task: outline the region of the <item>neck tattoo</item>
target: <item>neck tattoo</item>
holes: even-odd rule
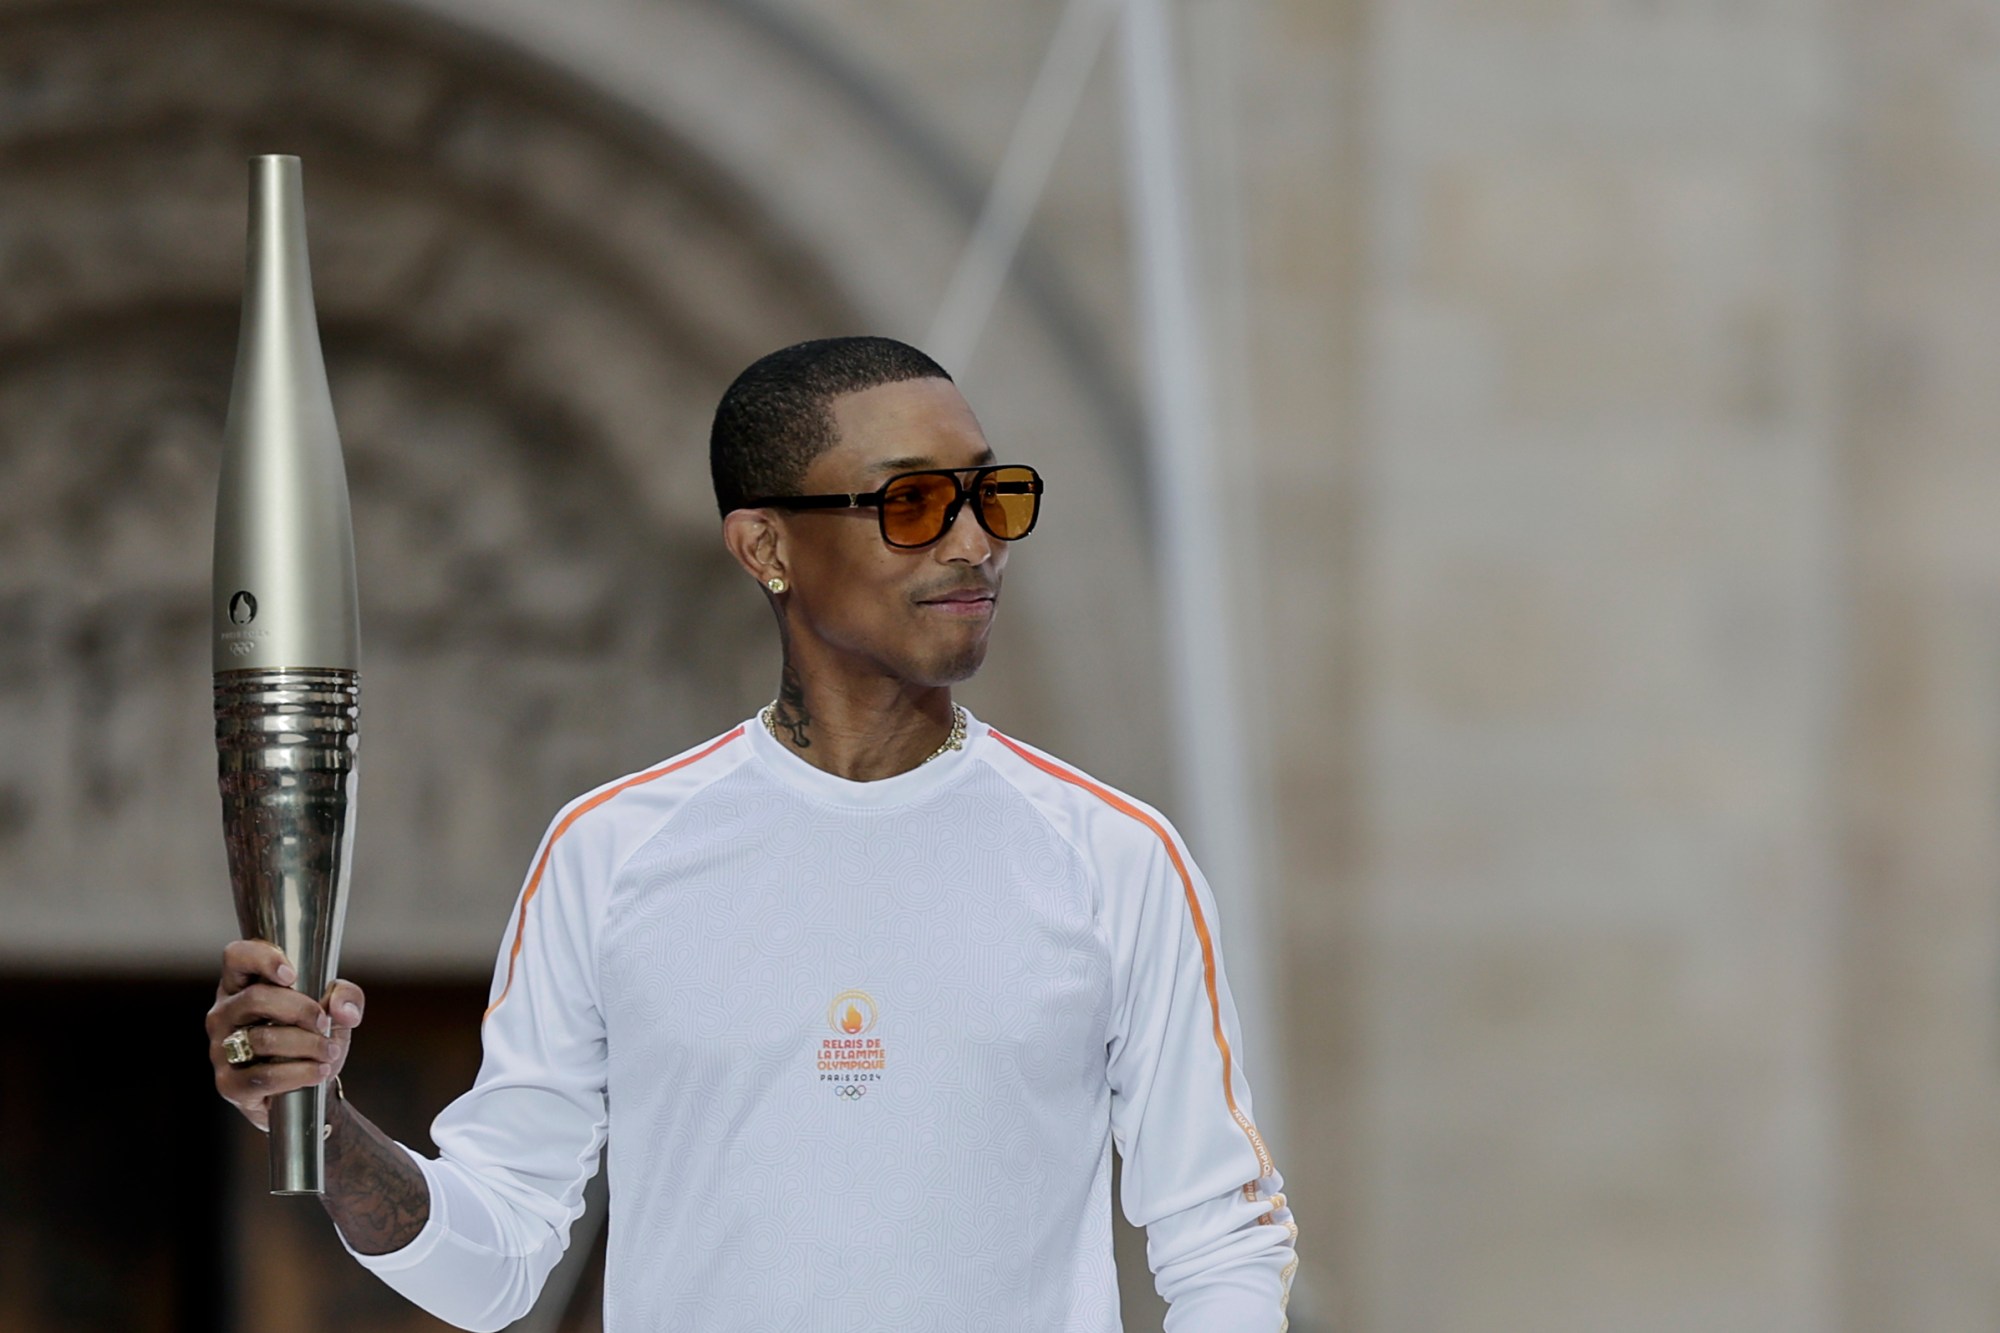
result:
[[[918,767],[928,763],[948,752],[962,750],[966,737],[966,725],[967,715],[962,707],[954,703],[952,707],[953,723],[949,734],[941,745],[919,762]],[[773,737],[783,742],[784,738],[779,731],[780,724],[776,718],[777,700],[760,710],[760,720]]]

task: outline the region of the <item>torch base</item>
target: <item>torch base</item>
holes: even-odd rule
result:
[[[323,1086],[292,1091],[273,1099],[270,1106],[270,1194],[320,1196],[324,1190],[324,1154],[325,1090]]]

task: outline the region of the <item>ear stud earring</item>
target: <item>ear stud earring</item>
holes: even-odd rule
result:
[[[774,595],[784,593],[787,589],[788,585],[782,577],[773,577],[765,581],[766,588]]]

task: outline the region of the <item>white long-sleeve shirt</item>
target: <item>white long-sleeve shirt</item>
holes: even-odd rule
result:
[[[557,815],[534,858],[496,964],[477,1081],[435,1121],[436,1161],[414,1154],[431,1192],[429,1222],[403,1250],[359,1260],[420,1306],[464,1329],[499,1329],[528,1310],[562,1251],[607,1137],[611,1211],[604,1301],[607,1333],[892,1329],[1108,1332],[1120,1328],[1109,1209],[1113,1141],[1123,1156],[1122,1207],[1142,1227],[1171,1333],[1281,1331],[1296,1237],[1277,1171],[1254,1125],[1208,888],[1172,828],[1156,811],[972,719],[964,748],[887,780],[853,783],[804,763],[753,719],[702,746],[580,798]]]

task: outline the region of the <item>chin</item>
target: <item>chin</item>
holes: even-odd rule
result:
[[[957,684],[969,679],[981,668],[988,648],[986,638],[982,635],[977,640],[928,659],[914,675],[923,684],[934,686],[945,686]]]

